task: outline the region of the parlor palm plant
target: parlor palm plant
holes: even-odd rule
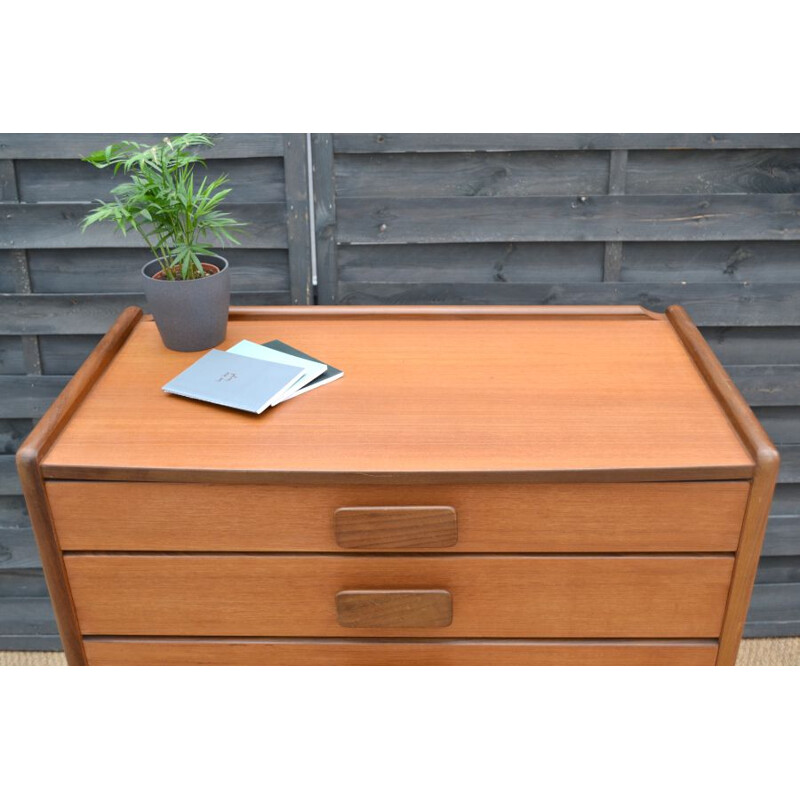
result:
[[[195,177],[196,166],[206,167],[196,148],[213,146],[213,140],[205,134],[189,133],[153,145],[123,141],[88,155],[84,160],[101,169],[112,168],[115,174],[122,172],[128,179],[111,190],[113,200],[101,204],[84,217],[83,230],[98,222],[111,222],[125,235],[132,231],[140,235],[155,257],[142,268],[146,298],[164,343],[170,349],[185,351],[205,349],[217,345],[225,336],[230,298],[229,262],[211,250],[213,241],[222,246],[239,243],[233,231],[245,225],[219,207],[230,192],[225,174],[213,180]]]
[[[103,202],[83,219],[83,230],[96,222],[111,221],[125,235],[132,230],[139,234],[162,265],[164,279],[202,279],[207,273],[202,266],[201,257],[217,255],[209,248],[209,239],[215,238],[222,247],[227,243],[240,244],[231,231],[244,226],[218,207],[230,192],[230,188],[221,188],[229,180],[225,174],[210,182],[205,176],[196,186],[194,172],[196,165],[205,166],[205,162],[194,148],[213,145],[212,139],[204,134],[189,133],[151,146],[128,141],[113,144],[82,159],[101,169],[112,167],[115,175],[121,170],[130,179],[112,189],[113,201]]]

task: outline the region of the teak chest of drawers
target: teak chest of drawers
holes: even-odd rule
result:
[[[200,356],[165,350],[151,319],[133,307],[124,312],[18,452],[19,469],[68,661],[76,664],[732,664],[739,645],[778,467],[778,453],[682,308],[661,315],[636,307],[334,308],[243,308],[232,310],[225,348],[240,340],[281,339],[345,370],[345,378],[255,416],[163,394],[161,386]]]

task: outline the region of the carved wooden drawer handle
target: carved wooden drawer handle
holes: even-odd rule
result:
[[[337,509],[334,514],[334,526],[337,543],[343,548],[377,549],[428,548],[453,547],[458,541],[456,510],[449,506],[381,506],[377,507],[350,507]]]
[[[339,624],[345,627],[403,627],[412,628],[445,627],[452,623],[452,597],[449,591],[443,590],[353,590],[339,592],[336,596],[336,605]]]

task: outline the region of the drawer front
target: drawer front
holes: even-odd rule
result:
[[[75,482],[50,481],[46,484],[59,541],[63,550],[310,552],[369,550],[472,552],[730,552],[736,549],[749,488],[748,482],[589,484],[491,484],[424,486],[290,486]]]
[[[671,638],[715,638],[719,635],[733,563],[731,556],[576,557],[560,556],[318,556],[66,555],[65,563],[83,635],[380,637]],[[418,624],[431,609],[410,609],[408,618],[398,617],[388,627],[367,615],[353,626],[342,624],[339,593],[393,591],[412,595],[427,592],[450,594],[452,620],[443,626],[440,616],[427,626]]]
[[[714,642],[530,642],[512,641],[396,642],[349,641],[345,640],[266,641],[172,640],[99,640],[85,639],[84,645],[89,665],[148,665],[215,665],[360,666],[381,665],[400,666],[423,665],[521,665],[525,666],[578,665],[678,665],[709,666],[715,664],[717,647]]]

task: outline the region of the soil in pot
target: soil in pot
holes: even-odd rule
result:
[[[219,267],[209,264],[201,262],[201,267],[203,268],[206,277],[216,274],[220,271]],[[151,277],[155,280],[167,280],[164,270],[160,270],[160,271]],[[179,281],[183,280],[182,275],[177,274],[174,280]]]

